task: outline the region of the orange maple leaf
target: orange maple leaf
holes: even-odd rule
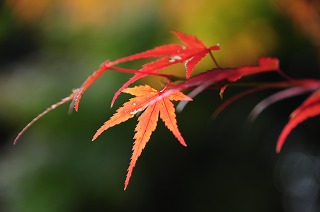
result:
[[[131,88],[125,88],[122,92],[137,96],[132,98],[116,111],[116,113],[97,130],[92,140],[94,140],[104,131],[111,127],[126,121],[137,113],[143,111],[141,115],[138,119],[138,123],[135,129],[136,134],[134,136],[135,141],[132,150],[133,151],[124,186],[124,191],[127,187],[133,170],[138,159],[150,138],[152,133],[156,128],[159,117],[162,119],[166,126],[174,135],[183,146],[187,146],[178,128],[176,118],[174,104],[170,101],[178,101],[183,100],[188,101],[192,101],[192,99],[178,91],[164,98],[158,100],[150,105],[150,102],[154,100],[161,95],[163,91],[158,91],[145,84],[144,86],[138,86]]]

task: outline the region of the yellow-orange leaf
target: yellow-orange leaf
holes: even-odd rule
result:
[[[170,101],[181,101],[179,100],[191,101],[192,99],[178,91],[162,99],[160,99],[154,102],[155,99],[160,96],[162,92],[154,89],[147,85],[143,86],[138,86],[131,88],[125,88],[122,92],[137,96],[132,98],[116,111],[116,113],[98,129],[96,133],[93,137],[93,141],[104,131],[111,127],[126,121],[137,113],[141,111],[145,110],[138,119],[138,123],[135,129],[136,133],[134,137],[135,141],[132,150],[133,151],[125,182],[124,190],[128,185],[134,168],[138,159],[150,138],[152,133],[156,128],[159,117],[159,114],[165,125],[174,135],[182,145],[187,146],[178,128],[176,118],[174,104]],[[152,105],[148,104],[153,101]]]
[[[166,99],[162,99],[162,102],[160,102],[161,107],[160,108],[160,116],[163,121],[168,129],[170,130],[183,146],[187,146],[181,134],[178,129],[176,118],[174,105],[173,104],[170,100]]]
[[[124,189],[126,189],[129,183],[133,169],[139,156],[140,156],[142,152],[150,138],[152,133],[156,128],[159,115],[159,106],[156,102],[156,104],[152,105],[145,110],[138,120],[139,121],[135,129],[136,133],[134,137],[135,140],[134,145],[132,149],[133,151],[129,167],[127,171],[127,177],[126,175],[125,185]]]

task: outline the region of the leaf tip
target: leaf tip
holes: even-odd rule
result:
[[[124,185],[124,190],[126,190],[129,184],[130,178],[131,178],[132,170],[134,166],[133,167],[129,167],[128,170],[128,171]]]
[[[16,144],[20,138],[21,137],[21,133],[20,132],[13,142],[13,145],[17,145]]]
[[[227,85],[223,86],[220,90],[219,95],[221,99],[222,101],[223,99],[224,95],[223,97],[225,91],[227,87]]]
[[[287,130],[289,129],[286,129],[288,125],[287,125],[280,135],[277,142],[276,147],[276,153],[280,153],[281,150],[288,135],[291,131],[291,129]]]
[[[91,141],[95,141],[97,138],[97,136],[98,138],[101,133],[99,129],[94,135]]]
[[[279,69],[279,59],[277,58],[265,57],[261,57],[260,56],[259,61],[260,66],[269,66],[271,70],[272,69],[277,70]]]
[[[128,184],[126,182],[124,185],[124,192],[127,188]]]
[[[279,154],[282,148],[282,144],[278,143],[276,147],[276,153]]]
[[[211,46],[208,48],[209,50],[218,51],[221,49],[220,44],[220,43],[215,44],[217,45]]]
[[[218,117],[220,113],[220,111],[216,111],[218,110],[214,111],[212,115],[211,114],[211,118],[213,118],[213,119]]]
[[[69,107],[69,112],[70,114],[73,109],[77,112],[78,112],[79,103],[81,98],[81,96],[84,90],[82,88],[79,88],[72,90],[72,96],[69,97],[72,97],[72,100]]]

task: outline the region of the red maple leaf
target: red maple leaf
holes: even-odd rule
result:
[[[152,133],[156,128],[159,115],[165,124],[166,127],[170,130],[183,146],[187,146],[181,134],[178,129],[177,124],[174,106],[171,101],[178,101],[182,100],[191,101],[192,99],[180,92],[176,92],[165,98],[160,99],[152,104],[149,103],[163,93],[154,89],[147,85],[144,86],[138,86],[131,88],[125,88],[122,92],[137,96],[132,98],[116,111],[116,113],[98,129],[92,140],[94,140],[104,131],[111,127],[126,121],[131,118],[137,113],[143,111],[138,120],[139,121],[135,129],[136,133],[134,137],[135,141],[132,149],[133,151],[130,164],[128,170],[124,188],[125,190],[127,187],[134,167],[138,158],[141,154],[146,145],[149,140]]]
[[[294,96],[301,95],[306,93],[313,92],[300,106],[291,113],[289,122],[283,128],[277,142],[276,151],[279,153],[286,139],[293,129],[302,122],[309,118],[320,115],[320,81],[311,79],[306,79],[294,80],[292,79],[288,81],[263,83],[257,87],[252,88],[232,97],[226,101],[216,110],[214,114],[215,116],[232,103],[242,97],[256,92],[268,89],[281,88],[287,88],[283,90],[275,93],[266,98],[257,104],[251,112],[248,118],[252,121],[264,110],[271,105],[277,102]]]
[[[291,113],[289,122],[286,124],[281,133],[278,139],[277,144],[276,151],[279,153],[287,137],[294,128],[299,124],[307,119],[315,116],[320,115],[320,90],[317,90],[312,94],[297,108]]]
[[[213,50],[219,50],[220,46],[218,45],[207,47],[195,36],[188,35],[178,32],[173,32],[185,45],[185,46],[174,44],[163,45],[147,51],[129,56],[121,58],[112,62],[108,60],[100,66],[101,67],[90,76],[88,78],[79,89],[78,93],[74,96],[74,107],[77,112],[78,107],[81,96],[85,91],[86,89],[90,87],[95,80],[100,77],[101,74],[108,70],[114,70],[121,71],[121,68],[117,68],[114,66],[124,62],[145,58],[164,57],[160,59],[146,64],[140,69],[136,71],[135,75],[124,84],[115,94],[111,102],[111,106],[113,104],[122,91],[122,90],[126,88],[131,84],[141,78],[146,76],[157,72],[169,66],[179,63],[184,63],[187,70],[186,73],[186,78],[189,78],[193,70],[197,64],[203,58],[209,53],[212,58],[217,66],[218,66],[211,52]]]
[[[189,89],[194,89],[187,95],[191,98],[195,97],[198,94],[212,85],[219,85],[221,90],[224,91],[226,85],[229,83],[235,82],[245,76],[261,73],[267,72],[278,71],[279,69],[279,62],[277,58],[263,57],[259,59],[259,64],[256,66],[243,66],[235,68],[229,68],[225,69],[221,68],[214,69],[194,76],[188,79],[184,82],[175,86],[174,85],[172,89],[168,89],[160,95],[157,99],[152,101],[157,101],[160,99],[170,95],[174,92]],[[186,102],[182,102],[183,106],[182,107],[178,106],[179,110],[181,110]]]

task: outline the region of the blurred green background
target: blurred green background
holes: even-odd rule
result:
[[[46,116],[29,129],[15,146],[11,145],[18,132],[34,117],[47,107],[68,95],[73,88],[77,88],[106,59],[112,60],[164,44],[178,41],[169,31],[174,30],[195,35],[207,45],[220,44],[222,49],[214,54],[222,67],[229,67],[255,63],[261,55],[279,57],[283,71],[296,78],[319,78],[320,6],[318,1],[290,0],[228,0],[224,1],[212,0],[163,0],[104,0],[1,0],[0,8],[0,211],[18,212],[139,211],[242,211],[250,212],[301,211],[319,211],[319,118],[314,118],[298,127],[289,137],[281,154],[277,155],[274,150],[277,138],[290,113],[306,96],[283,101],[269,108],[253,124],[247,123],[247,116],[254,105],[272,92],[261,93],[244,98],[228,108],[216,119],[211,118],[213,111],[221,102],[217,91],[206,91],[194,99],[177,117],[180,130],[188,145],[187,149],[181,146],[161,122],[141,156],[134,171],[128,189],[123,192],[123,185],[130,158],[136,119],[110,129],[99,137],[96,142],[90,142],[94,133],[129,96],[123,93],[113,108],[109,108],[112,95],[131,75],[122,73],[107,72],[84,94],[79,111],[68,115],[68,106],[64,105]],[[212,61],[206,60],[197,67],[198,72],[212,68]],[[138,83],[149,83],[156,87],[161,85],[160,79],[151,78]],[[177,74],[184,74],[183,65],[167,71]],[[124,65],[131,68],[137,68],[143,63],[133,62]],[[236,89],[227,89],[225,99],[235,93]],[[274,76],[266,76],[267,79],[280,79]]]

